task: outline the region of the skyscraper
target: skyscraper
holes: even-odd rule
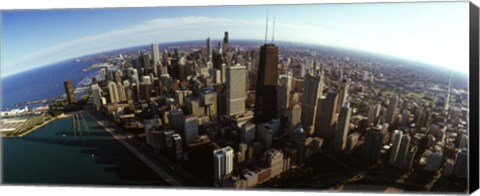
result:
[[[339,97],[337,105],[337,113],[341,111],[340,110],[345,103],[347,100],[348,102],[348,91],[351,81],[351,79],[347,78],[349,79],[342,80],[341,85],[341,87],[339,93]]]
[[[71,80],[66,80],[68,81],[64,81],[64,85],[67,97],[68,103],[70,105],[72,105],[76,103],[76,99],[74,91],[75,91],[73,85],[73,81]]]
[[[208,62],[212,62],[212,45],[210,37],[208,37],[206,41],[207,53]]]
[[[336,118],[336,112],[335,114],[338,99],[337,92],[328,92],[326,96],[319,99],[317,106],[314,130],[314,135],[319,136],[328,141],[333,141],[335,135],[335,131],[333,126],[335,122]]]
[[[390,153],[389,162],[390,165],[394,165],[396,163],[398,154],[399,153],[400,145],[403,133],[403,132],[399,130],[395,130],[393,134],[392,135],[392,145]]]
[[[218,184],[222,177],[223,177],[229,174],[233,171],[233,153],[234,155],[233,149],[229,146],[227,146],[227,147],[219,149],[213,151],[214,161],[214,181],[217,185]]]
[[[185,143],[188,144],[192,143],[197,139],[199,130],[198,118],[195,116],[185,117],[185,122],[183,136]]]
[[[462,178],[466,178],[468,173],[467,168],[468,170],[468,150],[466,149],[461,149],[463,150],[459,153],[458,154],[455,162],[454,171],[455,176]]]
[[[245,112],[246,92],[246,85],[245,81],[246,77],[246,67],[239,64],[229,67],[227,73],[227,86],[226,90],[227,100],[227,115],[232,115]]]
[[[351,114],[351,109],[349,106],[349,102],[345,102],[340,111],[340,113],[338,119],[338,126],[337,133],[335,137],[335,144],[337,151],[342,151],[344,150],[346,146],[347,136],[349,131],[349,127]]]
[[[110,102],[112,103],[116,103],[120,102],[118,91],[118,89],[116,83],[112,81],[111,80],[108,84],[108,89],[109,93],[108,91],[110,98]]]
[[[301,106],[299,104],[295,104],[292,108],[289,113],[288,120],[290,126],[295,126],[300,123],[301,119]]]
[[[313,75],[309,74],[305,75],[305,83],[303,91],[302,100],[302,114],[301,116],[302,126],[309,131],[313,131],[314,127],[314,122],[316,115],[316,111],[318,100],[322,95],[323,87],[323,73],[318,73],[317,75]]]
[[[102,105],[101,96],[102,98],[101,91],[101,90],[98,84],[92,84],[91,86],[93,101],[94,106],[97,111],[100,110],[100,109]]]
[[[386,121],[390,125],[392,125],[394,123],[397,105],[398,105],[398,101],[399,101],[397,96],[395,95],[390,98],[390,99],[387,112]]]
[[[407,167],[408,160],[407,162],[407,160],[410,147],[410,143],[411,139],[410,135],[407,133],[405,134],[403,134],[400,144],[397,156],[394,164],[398,167],[403,168]]]
[[[266,122],[276,117],[277,115],[277,94],[276,89],[278,77],[278,47],[273,44],[264,44],[260,49],[260,59],[258,69],[258,75],[256,87],[255,103],[254,114],[254,120],[256,124]]]
[[[142,54],[139,58],[140,63],[143,67],[144,69],[144,73],[148,73],[149,68],[150,70],[151,65],[150,60],[150,56],[146,53],[144,54]]]
[[[290,92],[292,88],[292,77],[291,73],[289,73],[285,75],[281,75],[278,82],[277,91],[278,95],[277,96],[278,101],[277,102],[278,106],[277,107],[278,112],[280,112],[285,113],[287,110],[290,103]]]
[[[223,43],[223,52],[227,52],[228,51],[229,41],[228,37],[228,33],[227,30],[224,34]]]
[[[156,77],[160,76],[159,75],[158,72],[157,67],[160,63],[160,54],[158,46],[158,44],[154,43],[150,46],[152,47],[153,65],[153,72]]]
[[[363,154],[364,160],[368,163],[375,163],[377,162],[380,155],[380,152],[382,147],[384,135],[381,131],[381,130],[371,128],[371,129],[367,130],[364,143],[363,146]]]

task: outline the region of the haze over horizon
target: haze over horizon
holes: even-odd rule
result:
[[[222,38],[224,31],[228,31],[232,40],[263,40],[265,33],[265,25],[266,9],[270,12],[269,40],[271,36],[272,17],[276,17],[275,40],[337,47],[369,52],[434,65],[467,74],[469,65],[468,58],[468,2],[435,2],[430,3],[398,3],[352,4],[287,5],[269,6],[232,6],[186,7],[126,8],[45,10],[25,11],[2,11],[3,22],[2,75],[4,77],[72,58],[118,49],[144,45],[156,42],[163,43],[198,40],[204,40],[210,36],[214,40]]]

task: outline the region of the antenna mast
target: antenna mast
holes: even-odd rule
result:
[[[268,27],[268,8],[267,11],[266,22],[265,37],[265,44],[267,41]]]
[[[274,39],[275,29],[275,16],[274,14],[273,23],[272,37],[272,43],[274,43]]]

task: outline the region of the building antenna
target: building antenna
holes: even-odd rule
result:
[[[268,8],[267,11],[266,22],[265,37],[265,44],[267,42],[268,28]]]
[[[272,43],[274,43],[274,39],[275,29],[275,16],[274,14],[273,23],[272,37]]]

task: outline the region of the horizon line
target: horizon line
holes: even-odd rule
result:
[[[309,43],[298,41],[291,41],[277,40],[277,43],[284,43],[303,44],[307,45],[324,47],[332,49],[340,49],[349,50],[353,52],[357,52],[366,53],[373,55],[377,58],[393,58],[388,60],[399,61],[407,61],[408,65],[423,65],[431,67],[439,68],[445,71],[449,70],[467,77],[469,76],[470,70],[466,72],[460,71],[453,68],[445,67],[440,65],[436,65],[429,63],[403,57],[395,56],[388,54],[371,51],[332,45],[324,44],[313,43]],[[132,48],[149,46],[150,44],[155,43],[164,45],[165,44],[185,43],[190,42],[201,42],[204,40],[186,40],[184,41],[158,42],[154,42],[138,45],[128,47],[112,49],[73,57],[65,59],[61,59],[53,62],[41,65],[17,72],[8,73],[0,75],[1,78],[6,78],[34,70],[46,67],[52,66],[59,63],[89,56],[94,55],[111,52],[118,50],[128,49]],[[263,43],[261,39],[229,39],[229,41],[252,41],[256,42]],[[216,40],[222,41],[222,39],[211,39]],[[470,63],[469,66],[470,69]]]

